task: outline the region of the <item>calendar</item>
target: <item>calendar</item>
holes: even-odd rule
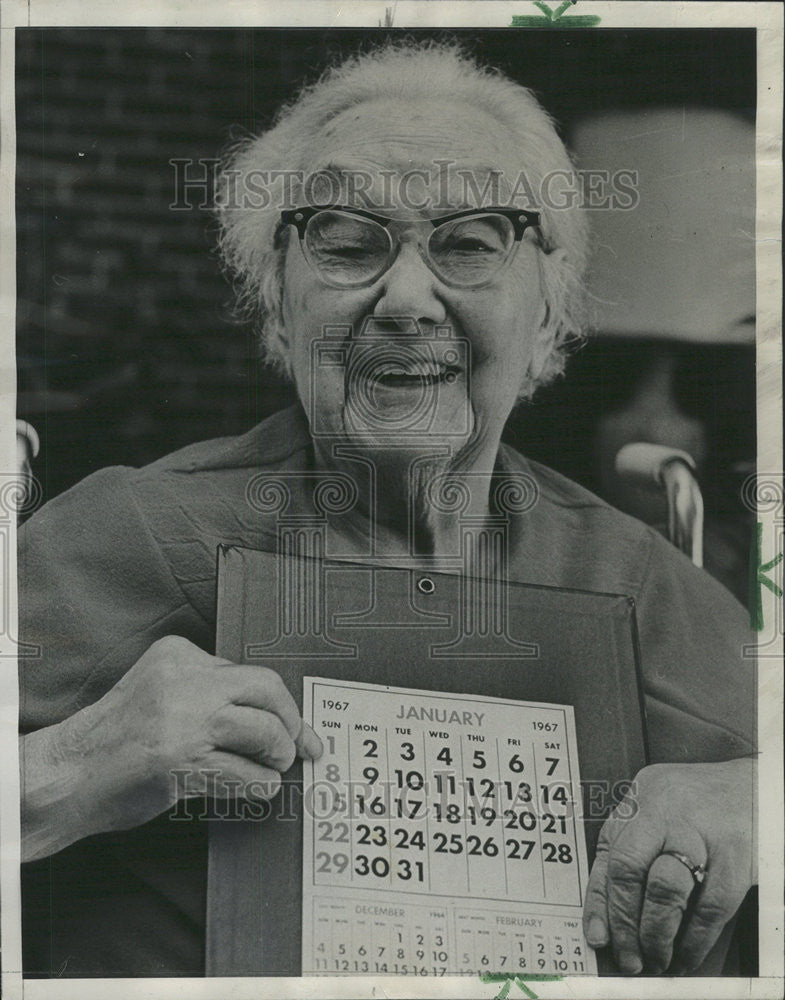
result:
[[[596,958],[582,936],[581,921],[588,868],[581,813],[579,764],[572,707],[304,676],[304,715],[324,743],[322,758],[304,764],[302,974],[445,975],[498,972],[596,976]]]

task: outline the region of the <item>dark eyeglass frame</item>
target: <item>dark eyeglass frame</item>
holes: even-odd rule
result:
[[[495,214],[504,216],[513,225],[514,242],[520,242],[527,228],[540,228],[540,212],[506,207],[469,208],[448,215],[421,221],[429,221],[434,228],[455,221],[477,215]],[[308,222],[317,214],[323,211],[331,210],[359,216],[370,220],[385,228],[397,220],[362,209],[333,204],[281,210],[281,222],[284,226],[293,225],[297,230],[300,240],[304,238]]]
[[[314,217],[325,211],[333,211],[369,220],[384,230],[390,239],[392,251],[392,238],[388,228],[392,223],[401,221],[363,209],[333,204],[282,210],[275,243],[287,225],[294,225],[306,258],[324,283],[335,288],[355,288],[368,287],[380,278],[386,268],[370,279],[348,283],[332,281],[318,270],[310,258],[306,242],[308,225]],[[542,251],[547,252],[540,227],[540,213],[516,208],[494,207],[466,209],[443,216],[426,220],[416,220],[420,222],[430,222],[434,230],[455,221],[476,216],[500,215],[506,219],[512,227],[513,240],[507,257],[501,267],[502,271],[510,263],[527,229],[536,229],[539,237],[537,243]],[[492,281],[494,276],[486,277],[475,283],[465,284],[451,281],[438,272],[425,251],[422,255],[427,265],[440,279],[451,287],[470,289],[485,287]],[[391,257],[387,267],[393,262]]]

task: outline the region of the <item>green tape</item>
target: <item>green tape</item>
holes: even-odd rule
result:
[[[568,9],[576,4],[578,0],[564,0],[557,8],[553,9],[542,0],[533,0],[533,5],[542,13],[538,15],[512,15],[511,27],[555,28],[568,29],[595,26],[600,23],[601,18],[596,15],[563,16]]]
[[[560,975],[534,974],[523,976],[510,973],[481,973],[480,978],[483,983],[503,983],[502,988],[493,1000],[506,1000],[513,982],[523,994],[530,1000],[539,1000],[538,996],[527,984],[533,981],[541,982],[554,981],[560,981],[564,978]]]
[[[757,522],[754,543],[750,550],[749,577],[750,590],[749,603],[750,625],[752,629],[760,632],[763,628],[762,587],[764,586],[778,598],[782,597],[783,591],[774,581],[768,578],[765,574],[778,566],[783,559],[783,553],[777,553],[774,558],[766,563],[762,563],[762,534],[763,526],[762,522]]]
[[[510,27],[520,27],[563,30],[568,29],[596,27],[601,21],[601,17],[597,15],[578,15],[559,18],[558,21],[534,15],[513,15]]]

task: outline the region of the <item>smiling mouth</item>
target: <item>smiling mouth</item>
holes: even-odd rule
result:
[[[456,382],[462,373],[461,369],[455,366],[429,363],[424,365],[390,365],[362,374],[366,381],[379,386],[390,388],[420,388],[427,385],[452,384]]]

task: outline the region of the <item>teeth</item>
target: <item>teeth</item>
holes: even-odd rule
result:
[[[376,377],[382,377],[387,375],[404,376],[410,376],[414,377],[419,376],[427,377],[432,376],[436,377],[446,373],[450,369],[446,366],[427,364],[419,364],[421,365],[401,366],[384,366],[376,373]]]

